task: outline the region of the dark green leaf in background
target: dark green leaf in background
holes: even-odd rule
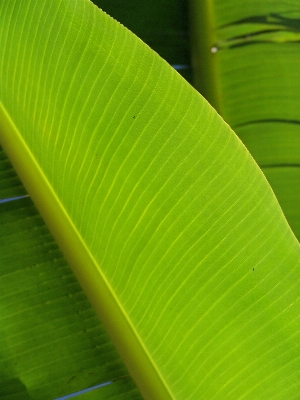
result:
[[[299,177],[300,163],[300,49],[300,9],[298,0],[277,1],[243,0],[242,2],[234,0],[227,1],[217,0],[200,2],[191,0],[197,20],[194,27],[194,58],[197,69],[197,82],[204,95],[208,98],[245,144],[267,177],[296,236],[300,239],[300,181]],[[202,41],[201,31],[197,31],[195,27],[204,25],[202,9],[206,10],[206,41]],[[212,60],[209,69],[201,68],[201,61],[204,57]],[[211,85],[200,84],[209,81]],[[210,80],[213,72],[214,79]]]
[[[106,388],[99,389],[97,393],[108,393],[115,393],[116,387],[123,393],[122,398],[134,399],[139,398],[126,369],[65,260],[30,199],[24,199],[0,205],[0,219],[1,223],[0,236],[0,272],[0,308],[1,331],[0,340],[0,400],[35,400],[52,399],[103,382],[115,380],[113,384]],[[0,194],[24,194],[24,188],[1,150],[2,167],[0,171]]]

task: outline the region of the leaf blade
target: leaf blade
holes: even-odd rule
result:
[[[136,380],[145,398],[196,398],[205,392],[208,397],[224,398],[241,382],[236,392],[237,396],[251,398],[253,393],[248,364],[255,370],[268,365],[264,377],[255,376],[260,391],[278,393],[288,381],[291,397],[295,392],[293,373],[281,376],[281,363],[267,351],[259,359],[252,350],[257,342],[262,346],[265,333],[269,339],[275,331],[276,340],[272,350],[283,336],[288,356],[284,363],[299,362],[293,355],[295,346],[287,328],[279,329],[289,312],[293,332],[299,336],[299,324],[297,320],[299,247],[284,218],[273,194],[264,177],[244,147],[229,128],[204,100],[171,69],[137,39],[85,1],[77,2],[75,12],[65,0],[55,2],[58,9],[62,4],[66,8],[60,16],[60,47],[50,44],[46,53],[56,60],[58,68],[51,72],[45,64],[40,66],[39,75],[53,91],[40,90],[33,78],[26,87],[22,78],[16,83],[17,93],[2,84],[3,100],[16,129],[0,129],[7,152],[16,150],[16,145],[11,145],[12,136],[25,146],[10,157],[15,161],[29,149],[28,158],[33,166],[27,185],[76,273]],[[26,112],[13,106],[23,89],[31,101]],[[41,112],[37,119],[30,118],[30,108]],[[35,30],[45,25],[42,17]],[[262,321],[267,321],[264,330],[260,329]],[[24,158],[18,170],[21,175]],[[38,108],[40,98],[44,107]]]

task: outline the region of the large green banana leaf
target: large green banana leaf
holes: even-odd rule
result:
[[[296,236],[300,239],[300,104],[299,96],[300,82],[299,70],[300,66],[300,5],[298,0],[276,1],[245,0],[241,2],[236,0],[225,1],[221,0],[209,0],[205,1],[191,0],[191,5],[193,16],[193,50],[196,75],[195,84],[220,113],[240,137],[267,177]]]
[[[0,121],[1,143],[91,301],[144,397],[150,399],[297,399],[299,392],[299,275],[300,253],[299,244],[289,227],[270,187],[249,153],[228,126],[198,93],[193,89],[169,66],[137,38],[86,0],[20,1],[0,2],[1,73],[0,84],[1,102]],[[19,340],[18,333],[11,330],[16,314],[21,325],[32,324],[39,315],[36,307],[31,320],[21,315],[22,306],[17,313],[4,315],[2,326],[9,342],[2,345],[3,380],[25,390],[28,398],[44,398],[35,379],[40,365],[26,368],[25,359],[18,366],[13,339]],[[114,354],[116,364],[111,368],[115,381],[126,372]],[[47,281],[55,304],[62,292]],[[15,218],[17,206],[6,221],[22,220],[22,212]],[[8,224],[1,223],[3,237],[9,237]],[[82,316],[70,321],[69,329],[84,320]],[[46,353],[41,350],[41,367],[47,367]],[[37,346],[37,353],[48,339],[46,333]],[[94,367],[97,353],[88,360]],[[77,294],[76,283],[68,278],[74,288],[73,295]],[[101,334],[96,324],[95,337]],[[44,258],[32,263],[43,264]],[[45,291],[33,282],[37,290]],[[3,256],[0,267],[6,264]],[[49,311],[55,313],[53,303]],[[133,388],[128,380],[128,391]]]

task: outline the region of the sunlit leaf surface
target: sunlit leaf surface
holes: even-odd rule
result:
[[[54,0],[50,3],[18,0],[1,4],[2,23],[0,33],[3,49],[0,60],[1,76],[0,140],[27,189],[50,228],[145,398],[166,399],[296,399],[299,393],[299,279],[300,249],[265,178],[245,148],[228,126],[198,93],[187,84],[173,69],[126,29],[86,0]]]

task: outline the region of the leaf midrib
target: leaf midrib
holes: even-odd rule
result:
[[[169,400],[174,398],[171,391],[146,348],[102,271],[100,266],[96,261],[53,188],[2,102],[0,102],[0,141],[3,148],[60,248],[100,319],[128,369],[145,399]]]

